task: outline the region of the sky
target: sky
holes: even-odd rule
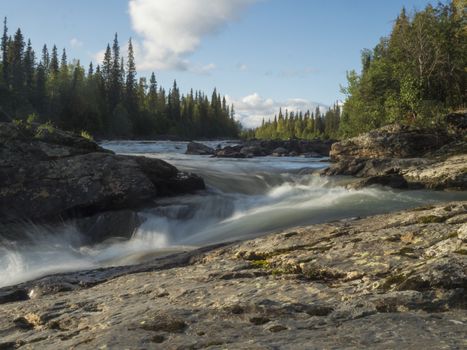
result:
[[[346,71],[360,70],[360,53],[362,49],[375,47],[381,37],[389,34],[395,18],[403,7],[410,11],[423,8],[431,1],[423,0],[79,0],[0,0],[0,16],[7,16],[10,35],[20,26],[25,37],[30,39],[38,55],[44,43],[51,47],[56,44],[59,49],[66,48],[68,57],[78,59],[86,67],[90,62],[99,63],[107,43],[111,43],[116,32],[124,54],[130,36],[135,47],[136,62],[139,76],[148,76],[154,71],[159,84],[169,90],[175,78],[182,93],[190,89],[203,90],[210,96],[214,87],[235,106],[236,116],[245,127],[253,127],[273,116],[281,108],[293,111],[312,109],[319,105],[323,110],[334,103],[345,99],[339,88],[346,85]]]

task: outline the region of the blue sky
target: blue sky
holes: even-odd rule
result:
[[[98,60],[107,43],[113,41],[113,36],[116,31],[123,47],[131,36],[137,49],[136,59],[140,76],[147,76],[154,69],[158,82],[168,89],[175,78],[183,93],[191,88],[203,90],[210,94],[214,86],[235,104],[238,118],[247,126],[252,126],[271,115],[280,107],[292,109],[314,108],[316,104],[331,105],[334,101],[343,99],[338,88],[346,83],[346,71],[360,68],[360,49],[373,47],[381,36],[389,34],[394,19],[404,5],[409,10],[424,8],[430,1],[424,0],[160,0],[85,0],[75,1],[53,0],[1,0],[0,5],[0,16],[7,16],[10,34],[19,26],[38,52],[44,43],[67,49],[69,58],[78,58],[86,66],[92,61]]]

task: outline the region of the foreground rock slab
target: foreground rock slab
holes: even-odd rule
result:
[[[30,348],[51,349],[62,348],[94,349],[98,348],[163,349],[311,349],[333,348],[358,349],[364,348],[381,349],[460,349],[466,347],[465,332],[467,325],[467,201],[440,205],[362,219],[302,227],[244,242],[205,248],[156,259],[142,265],[95,270],[49,277],[0,290],[0,349]]]

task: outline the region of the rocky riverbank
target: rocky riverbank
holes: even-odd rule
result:
[[[71,218],[86,218],[81,227],[93,227],[97,221],[102,229],[108,225],[112,228],[122,227],[122,223],[130,225],[136,214],[131,211],[159,197],[192,192],[204,188],[204,180],[193,174],[180,172],[173,166],[159,159],[116,155],[112,152],[101,148],[93,141],[57,129],[49,125],[40,125],[32,123],[0,123],[0,236],[7,234],[11,236],[18,226],[11,226],[12,223],[31,222],[53,222]],[[92,232],[83,232],[89,236]],[[99,236],[106,236],[100,231]],[[126,234],[132,234],[130,229]]]
[[[323,157],[328,157],[333,140],[320,140],[316,139],[311,141],[301,140],[254,140],[242,141],[239,145],[227,146],[220,148],[214,149],[202,144],[194,142],[190,142],[187,146],[186,154],[210,155],[214,157],[225,158],[247,158],[267,156],[274,156],[278,157],[285,156]]]
[[[349,220],[292,229],[249,241],[191,251],[155,259],[148,263],[129,267],[119,267],[52,276],[10,287],[0,289],[0,349],[31,348],[49,349],[64,348],[94,349],[98,348],[223,349],[271,349],[350,348],[459,349],[465,347],[465,332],[467,321],[467,202],[456,202],[356,220]]]
[[[440,190],[467,190],[467,143],[465,126],[460,125],[450,132],[446,130],[436,130],[397,125],[390,125],[359,136],[333,144],[330,153],[330,157],[335,163],[323,171],[321,175],[352,175],[363,179],[352,186],[361,187],[377,184],[398,188],[424,188]]]

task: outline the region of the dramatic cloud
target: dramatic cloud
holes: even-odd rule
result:
[[[240,121],[244,127],[249,128],[258,127],[261,123],[263,118],[267,121],[274,117],[278,112],[281,107],[284,113],[286,109],[290,111],[302,111],[304,112],[308,110],[314,111],[318,105],[322,113],[329,109],[326,105],[319,103],[297,98],[292,98],[285,101],[275,101],[270,98],[262,98],[258,93],[254,93],[237,100],[236,100],[227,95],[226,98],[229,104],[234,104],[236,119]]]
[[[138,69],[144,70],[167,69],[176,69],[185,70],[189,69],[190,63],[187,59],[187,55],[194,52],[199,46],[203,37],[218,31],[227,23],[236,19],[247,6],[257,1],[257,0],[143,0],[129,0],[129,12],[133,28],[142,38],[141,49],[137,58]]]

